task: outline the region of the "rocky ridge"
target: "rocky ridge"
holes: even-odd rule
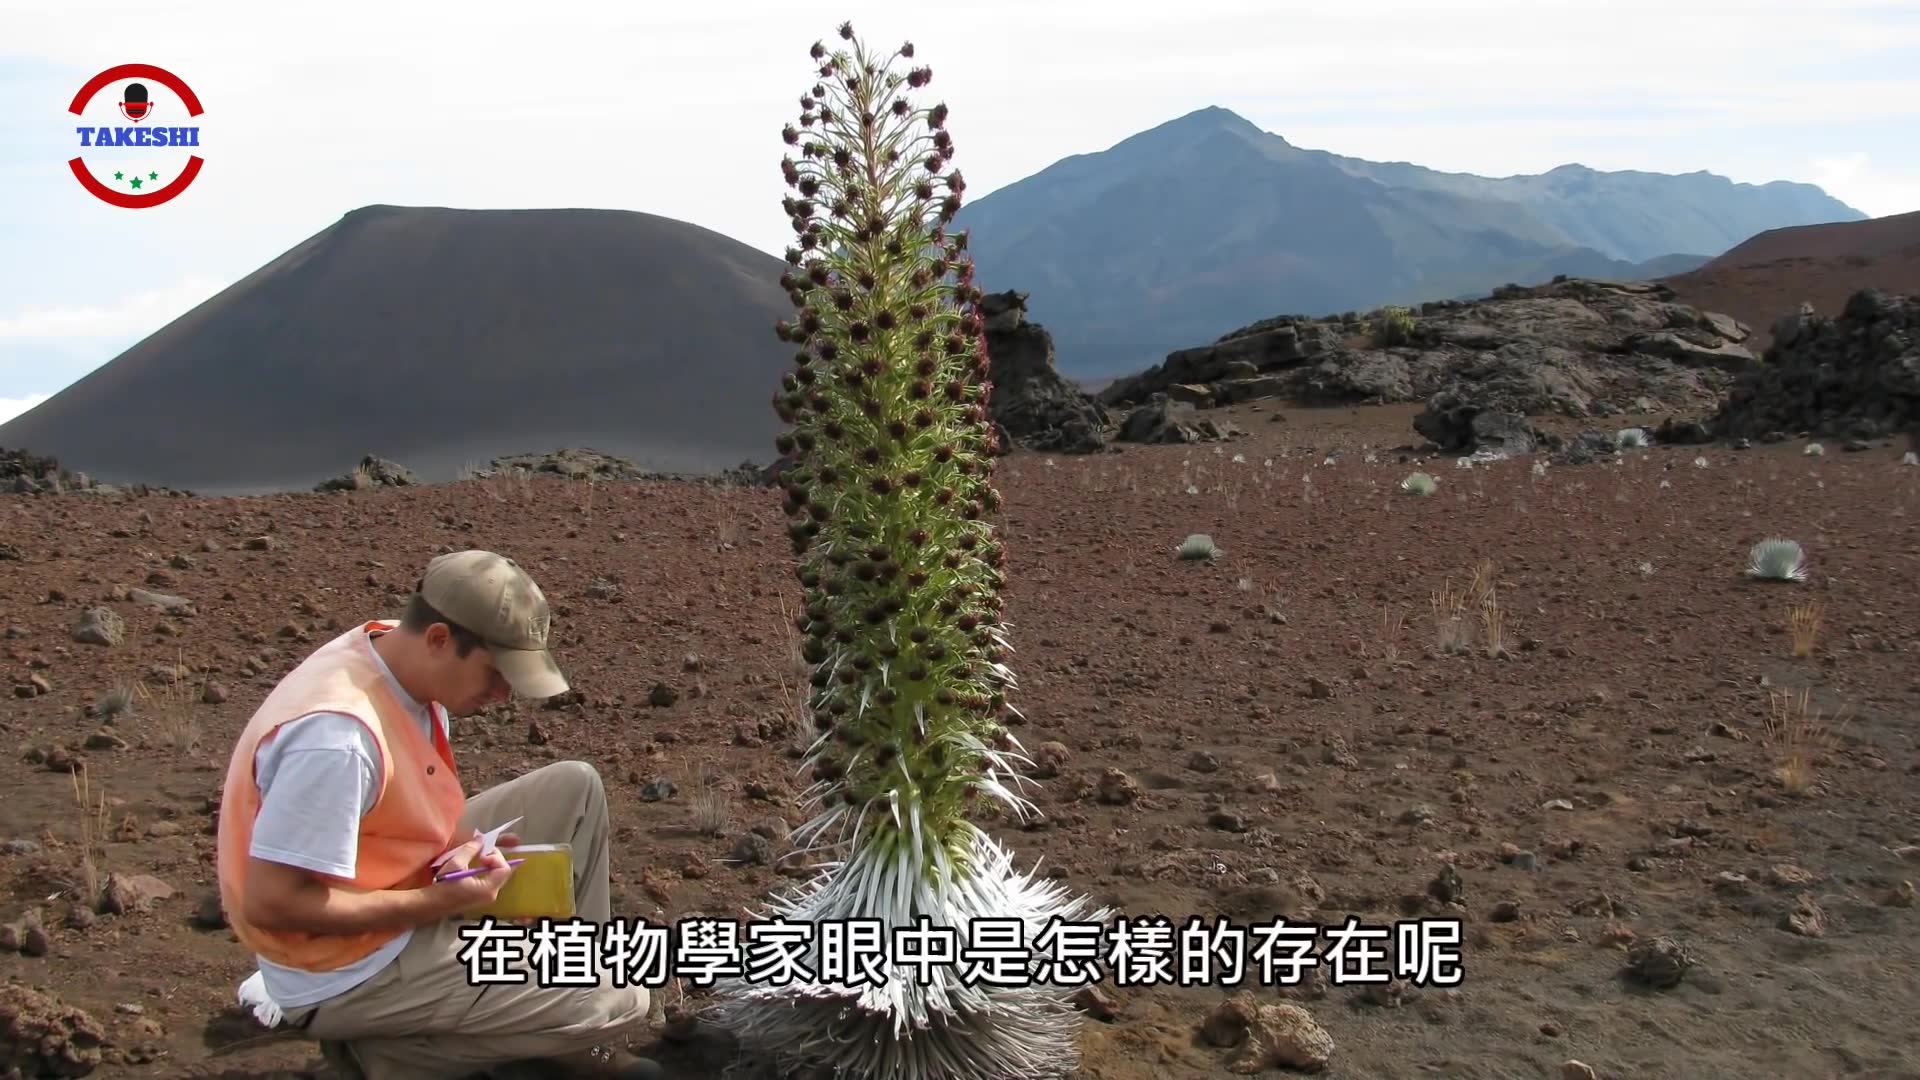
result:
[[[1920,299],[1865,289],[1852,295],[1838,317],[1819,317],[1808,303],[1776,321],[1763,363],[1738,376],[1709,425],[1719,438],[1777,441],[1792,433],[1845,439],[1855,444],[1906,433],[1915,449],[1920,449]]]
[[[1013,443],[1032,450],[1071,453],[1094,453],[1106,447],[1109,418],[1103,406],[1057,372],[1053,340],[1042,325],[1025,319],[1027,293],[1010,290],[986,295],[981,303],[993,384],[989,410],[1000,431],[1003,448]]]
[[[1475,397],[1485,409],[1536,416],[1598,417],[1663,409],[1691,411],[1711,408],[1734,374],[1756,360],[1742,344],[1751,331],[1737,320],[1672,302],[1673,291],[1656,283],[1621,283],[1559,278],[1548,286],[1506,286],[1481,300],[1432,302],[1402,313],[1383,308],[1371,324],[1356,317],[1281,316],[1243,327],[1210,344],[1171,353],[1163,364],[1109,386],[1099,397],[1107,405],[1146,403],[1156,394],[1201,408],[1277,396],[1304,405],[1427,403],[1438,396]]]
[[[25,449],[0,448],[0,492],[28,495],[78,494],[102,497],[164,495],[184,496],[192,493],[164,487],[144,484],[114,484],[97,481],[85,473],[64,469],[55,457],[35,454]]]

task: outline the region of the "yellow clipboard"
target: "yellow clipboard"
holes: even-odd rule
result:
[[[570,843],[499,847],[500,855],[509,860],[525,860],[512,869],[511,875],[494,901],[485,907],[464,913],[464,919],[479,920],[490,916],[497,920],[526,920],[546,917],[558,920],[570,919],[575,915],[573,866]]]

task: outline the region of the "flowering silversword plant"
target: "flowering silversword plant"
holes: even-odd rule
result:
[[[989,519],[1000,499],[991,481],[996,441],[983,322],[964,233],[949,230],[965,188],[946,127],[947,105],[917,106],[906,97],[933,77],[907,44],[887,56],[868,51],[842,23],[839,48],[811,47],[817,80],[801,97],[799,122],[785,127],[784,204],[795,234],[781,281],[796,309],[776,330],[796,351],[773,405],[788,427],[777,446],[793,462],[784,479],[789,532],[806,603],[795,623],[812,676],[808,710],[817,733],[805,755],[815,816],[793,833],[797,845],[837,856],[806,886],[773,900],[768,917],[820,926],[877,920],[884,944],[916,924],[952,930],[964,944],[978,920],[1017,921],[1024,929],[1026,980],[979,981],[959,961],[934,966],[927,977],[886,949],[879,983],[824,971],[821,934],[798,950],[803,975],[780,983],[743,979],[721,984],[714,1019],[737,1034],[745,1052],[782,1068],[824,1066],[872,1080],[1050,1077],[1074,1068],[1079,1017],[1067,999],[1077,987],[1052,982],[1043,971],[1049,923],[1106,919],[1050,881],[1017,871],[1009,854],[969,818],[988,799],[1022,815],[1035,808],[1016,792],[1027,759],[1006,725],[1014,683],[1004,617],[1005,552]]]

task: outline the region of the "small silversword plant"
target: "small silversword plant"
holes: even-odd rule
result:
[[[1431,496],[1437,489],[1437,481],[1430,474],[1423,472],[1414,472],[1403,480],[1400,486],[1402,490],[1415,495],[1423,497]]]
[[[964,192],[943,105],[916,106],[905,93],[928,85],[932,70],[912,64],[911,44],[884,55],[868,50],[843,23],[840,46],[812,45],[815,78],[800,96],[799,123],[785,127],[785,208],[796,236],[781,283],[797,310],[776,332],[797,351],[773,405],[787,425],[776,445],[795,462],[785,478],[785,508],[805,604],[796,619],[812,689],[805,706],[817,734],[804,753],[815,816],[793,833],[804,852],[833,850],[836,860],[804,886],[775,900],[766,915],[815,930],[797,945],[797,977],[724,981],[712,1017],[736,1035],[745,1054],[778,1069],[887,1080],[1049,1077],[1073,1071],[1079,1017],[1068,999],[1077,987],[1034,976],[1051,922],[1101,922],[1108,914],[1015,867],[1011,856],[969,817],[984,796],[1024,815],[1033,805],[1015,793],[1026,759],[1007,727],[1014,681],[1004,619],[1005,552],[989,519],[1001,502],[991,480],[996,445],[983,321],[964,234],[948,231]],[[1020,929],[1016,980],[976,979],[959,957],[923,968],[891,947],[897,931],[956,935],[962,947],[982,921]],[[867,981],[827,930],[875,927],[882,945],[877,982]]]
[[[1632,448],[1646,448],[1649,444],[1649,439],[1645,429],[1637,427],[1631,427],[1618,431],[1615,437],[1616,446],[1621,449]]]
[[[1769,538],[1754,545],[1749,552],[1748,574],[1763,580],[1802,582],[1806,577],[1805,557],[1801,545],[1791,539]]]
[[[1178,557],[1182,560],[1201,560],[1217,558],[1220,553],[1212,538],[1205,534],[1192,534],[1177,549]]]

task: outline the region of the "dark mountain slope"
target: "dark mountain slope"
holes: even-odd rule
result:
[[[1775,320],[1809,302],[1820,316],[1839,316],[1849,297],[1864,289],[1877,289],[1891,294],[1920,295],[1920,211],[1867,220],[1769,230],[1751,238],[1698,269],[1663,279],[1683,302],[1729,313],[1755,329],[1755,350],[1765,349]]]
[[[310,486],[371,453],[401,462],[428,480],[454,476],[463,465],[515,452],[587,445],[662,470],[705,471],[770,457],[778,421],[768,402],[791,352],[772,335],[773,322],[792,310],[780,286],[781,260],[702,227],[643,213],[579,209],[488,211],[376,206],[356,210],[0,430],[0,445],[24,446],[105,481],[138,481],[212,492]]]

